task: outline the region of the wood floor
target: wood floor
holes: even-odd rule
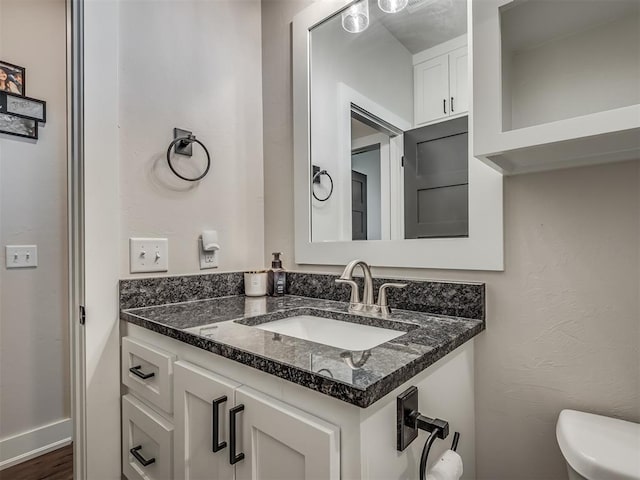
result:
[[[4,470],[0,471],[0,480],[73,480],[73,448],[72,444],[38,457],[32,459]]]

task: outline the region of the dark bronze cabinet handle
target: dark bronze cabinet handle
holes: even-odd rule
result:
[[[443,99],[443,111],[445,115],[447,113],[446,106],[446,99]]]
[[[219,432],[219,420],[220,418],[219,405],[227,401],[227,396],[222,396],[212,401],[212,450],[214,453],[224,449],[227,445],[226,441],[219,442],[218,434]]]
[[[450,102],[450,106],[452,114],[454,111],[454,97],[451,97]]]
[[[130,449],[130,452],[137,461],[144,467],[146,467],[154,463],[155,463],[155,458],[146,459],[137,451],[141,450],[142,447],[143,446],[139,445]]]
[[[130,368],[129,371],[138,377],[144,380],[155,376],[155,372],[147,373],[147,374],[140,372],[141,366],[139,365]]]
[[[246,458],[243,452],[236,454],[236,445],[237,441],[236,428],[236,417],[238,413],[244,410],[245,406],[241,404],[234,407],[229,410],[230,426],[230,446],[229,459],[231,466]]]

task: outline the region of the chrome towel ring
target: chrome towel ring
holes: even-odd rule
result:
[[[318,167],[314,166],[314,174],[312,178],[312,191],[313,197],[317,200],[321,202],[327,201],[331,196],[333,192],[334,186],[333,180],[329,173],[325,170],[320,170]],[[330,190],[328,195],[324,198],[320,198],[316,195],[313,187],[315,183],[320,184],[320,178],[323,174],[328,177],[330,181]]]
[[[194,182],[201,180],[208,174],[211,164],[211,158],[208,150],[205,145],[192,134],[192,132],[181,130],[176,128],[174,131],[174,140],[169,145],[166,156],[169,168],[176,176],[185,181]],[[171,152],[175,145],[176,154],[191,156],[191,146],[194,142],[203,148],[207,158],[207,164],[205,169],[202,174],[194,178],[185,177],[176,170],[172,164],[171,156]]]

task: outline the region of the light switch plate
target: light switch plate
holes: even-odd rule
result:
[[[164,238],[130,238],[130,273],[160,272],[168,271],[168,239]]]
[[[6,259],[6,266],[8,269],[15,268],[32,268],[37,267],[38,263],[37,249],[37,245],[8,245],[5,247]]]

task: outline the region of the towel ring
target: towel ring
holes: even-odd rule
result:
[[[186,181],[193,182],[199,181],[207,175],[210,169],[211,163],[210,155],[204,144],[193,135],[186,136],[175,138],[170,144],[167,150],[167,160],[169,167],[174,174],[181,179]],[[186,177],[179,173],[173,166],[171,160],[171,149],[178,144],[179,147],[184,147],[192,143],[198,143],[203,149],[207,158],[207,165],[203,173],[197,177],[193,178]]]
[[[315,173],[312,179],[312,194],[315,199],[321,202],[327,201],[331,196],[333,192],[334,186],[333,180],[329,173],[325,170],[320,170],[316,173]],[[331,186],[329,194],[324,198],[322,199],[318,197],[313,189],[313,186],[316,182],[316,178],[320,184],[319,177],[325,175],[329,178]]]

